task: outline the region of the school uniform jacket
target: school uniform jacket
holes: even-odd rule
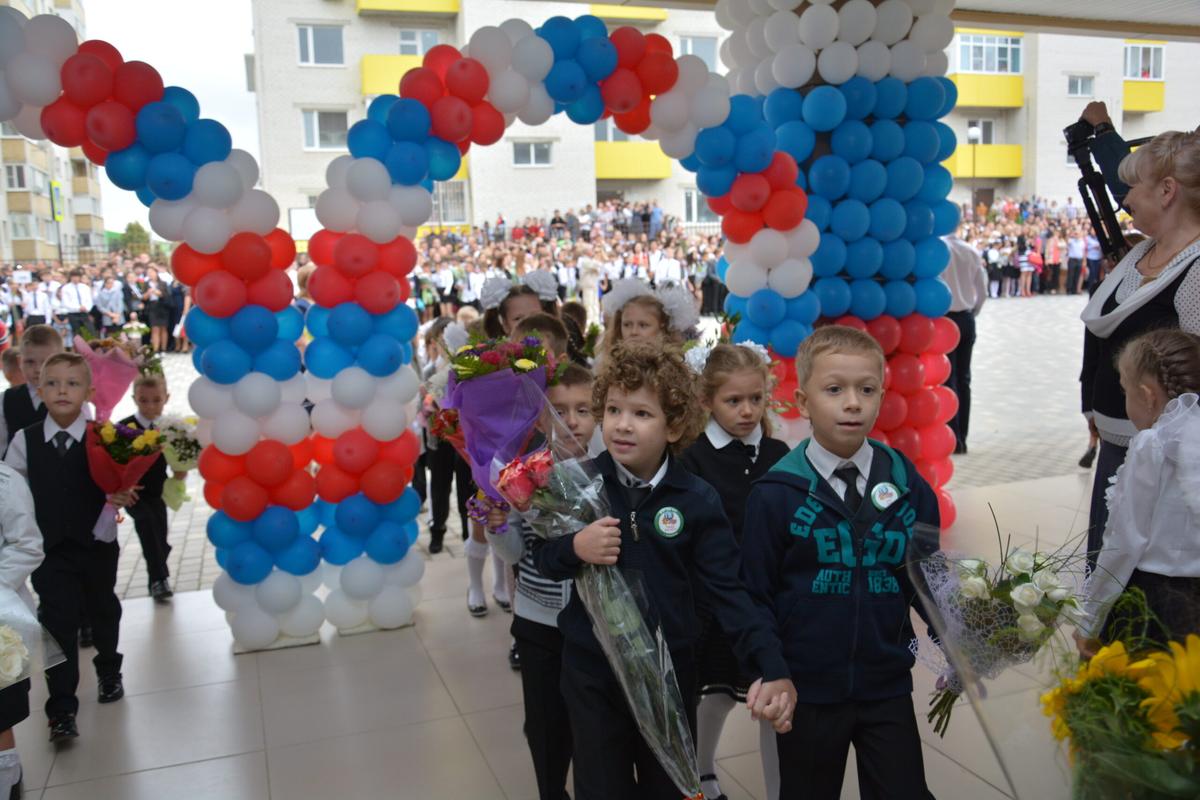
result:
[[[731,444],[719,449],[715,447],[707,434],[703,434],[680,456],[680,461],[687,469],[717,490],[737,541],[741,541],[745,507],[749,486],[756,480],[761,477],[789,452],[788,446],[783,441],[765,436],[759,441],[757,458],[751,460],[748,446],[735,439]]]
[[[88,467],[85,444],[80,440],[70,446],[65,455],[60,457],[53,443],[45,440],[44,421],[25,428],[20,435],[26,436],[27,478],[34,502],[36,521],[43,536],[45,552],[49,553],[65,543],[90,547],[94,539],[93,530],[106,501],[106,496],[93,480]]]
[[[806,439],[754,485],[747,502],[742,544],[743,578],[757,606],[776,632],[802,703],[882,700],[912,692],[911,668],[915,660],[909,648],[914,636],[909,613],[916,593],[906,571],[905,556],[917,522],[939,527],[937,496],[905,456],[874,440],[870,475],[858,515],[852,516],[844,502],[808,461]]]

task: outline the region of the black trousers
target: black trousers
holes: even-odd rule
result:
[[[427,462],[427,451],[420,455],[414,465],[414,474],[411,484],[418,495],[422,503],[425,502],[427,494],[427,480],[426,476]]]
[[[9,730],[30,716],[29,696],[31,688],[31,680],[27,678],[0,690],[0,731]]]
[[[426,453],[430,471],[429,486],[431,513],[431,535],[440,539],[444,535],[449,512],[451,481],[455,482],[457,506],[461,522],[463,539],[470,535],[467,513],[467,501],[477,490],[472,478],[469,466],[450,444],[440,441],[437,448]]]
[[[1081,268],[1083,263],[1082,259],[1074,258],[1069,258],[1067,271],[1066,294],[1077,294],[1079,291],[1079,281]]]
[[[574,784],[576,800],[679,800],[680,792],[658,762],[653,752],[640,733],[621,688],[603,656],[566,643],[563,654],[561,688],[568,707],[574,744]],[[671,653],[693,739],[695,735],[695,669],[691,652]]]
[[[959,327],[960,341],[957,347],[948,354],[951,366],[951,372],[946,384],[955,392],[959,400],[959,407],[955,417],[950,420],[948,424],[955,433],[959,445],[966,445],[969,427],[971,400],[971,364],[973,349],[976,339],[976,323],[974,315],[969,311],[952,311],[946,315]]]
[[[1097,458],[1092,492],[1089,509],[1089,524],[1087,542],[1087,558],[1089,566],[1094,568],[1103,542],[1103,536],[1108,517],[1108,509],[1106,495],[1110,481],[1126,458],[1127,448],[1101,440]]]
[[[780,768],[780,797],[810,800],[836,800],[840,798],[849,746],[855,747],[860,799],[865,800],[925,800],[933,798],[925,783],[921,741],[910,695],[876,701],[852,701],[829,704],[798,704],[790,733],[776,736]]]
[[[77,335],[81,330],[86,329],[91,333],[95,333],[92,324],[92,319],[89,313],[83,312],[67,313],[67,320],[70,326],[72,335]]]
[[[170,576],[167,560],[172,549],[168,540],[168,517],[166,505],[161,497],[142,497],[137,504],[128,509],[134,523],[136,532],[140,542],[147,567],[149,583],[165,580]]]
[[[563,637],[557,628],[514,616],[512,630],[521,663],[521,675],[525,716],[524,731],[533,761],[538,787],[539,800],[564,800],[568,771],[572,757],[572,734],[567,708],[560,685],[562,669]]]
[[[25,318],[25,323],[27,327],[32,325],[45,324],[46,322],[46,315],[27,315]]]
[[[71,541],[62,543],[47,551],[43,562],[32,575],[33,586],[40,599],[39,619],[63,650],[67,661],[46,671],[49,696],[44,708],[49,718],[76,713],[79,705],[76,693],[79,681],[78,634],[81,623],[81,610],[85,608],[91,623],[97,654],[92,661],[100,678],[119,676],[123,658],[118,651],[119,627],[122,610],[115,588],[119,548],[116,543],[93,542],[84,544]]]

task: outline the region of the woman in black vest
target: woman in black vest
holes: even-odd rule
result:
[[[1099,287],[1081,316],[1086,326],[1083,366],[1081,377],[1083,412],[1101,440],[1091,501],[1088,539],[1089,561],[1094,564],[1107,520],[1106,489],[1124,459],[1128,441],[1137,431],[1126,415],[1124,396],[1114,360],[1126,342],[1151,329],[1175,327],[1200,335],[1200,268],[1194,268],[1200,261],[1200,134],[1169,131],[1158,136],[1122,161],[1119,175],[1131,187],[1125,201],[1136,228],[1150,237],[1133,247]]]

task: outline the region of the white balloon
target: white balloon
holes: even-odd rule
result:
[[[332,381],[332,398],[339,404],[347,408],[361,409],[367,406],[373,399],[376,393],[376,379],[369,373],[360,367],[352,366],[340,371]]]
[[[278,620],[281,632],[285,635],[296,638],[303,638],[311,636],[319,630],[325,618],[325,608],[319,599],[311,594],[303,595],[293,609],[282,615]]]
[[[212,589],[215,604],[224,611],[235,613],[244,608],[256,606],[255,587],[241,584],[233,580],[229,574],[222,571],[215,580]]]
[[[361,626],[368,621],[367,603],[350,599],[341,589],[335,589],[327,596],[325,604],[325,615],[327,620],[340,630],[350,630]]]
[[[385,581],[388,585],[395,585],[410,587],[417,585],[424,575],[426,564],[424,559],[415,548],[410,548],[403,559],[396,564],[386,568]]]
[[[322,575],[322,581],[325,586],[331,590],[339,590],[340,582],[341,566],[335,565],[328,562],[322,562],[318,568]]]
[[[404,365],[390,376],[378,379],[375,391],[377,396],[403,405],[412,401],[416,396],[420,386],[420,381],[412,367],[408,365]]]
[[[323,571],[319,562],[317,567],[306,575],[298,576],[302,587],[303,592],[307,595],[311,595],[317,592],[323,584]]]
[[[913,23],[913,12],[905,0],[885,0],[876,7],[876,24],[872,39],[876,41],[880,41],[890,46],[904,39],[908,33]]]
[[[40,53],[33,53],[26,51],[10,59],[7,65],[4,76],[15,97],[25,104],[42,107],[57,100],[61,90],[59,67],[51,56]]]
[[[161,199],[155,199],[149,209],[149,223],[156,234],[169,241],[179,241],[184,239],[184,224],[187,217],[196,206],[190,199],[175,201],[169,201]]]
[[[730,8],[731,0],[718,0],[715,6],[714,13],[717,24],[722,28],[728,31],[734,30],[737,26],[737,22],[732,15]]]
[[[750,257],[753,263],[769,270],[781,264],[788,255],[788,240],[782,232],[769,228],[763,228],[754,234],[749,244]]]
[[[826,83],[832,85],[839,85],[844,83],[855,75],[857,68],[857,52],[854,46],[846,42],[836,41],[820,52],[818,59],[818,72]]]
[[[738,67],[743,69],[754,66],[758,63],[758,59],[751,50],[747,38],[747,32],[744,30],[737,30],[729,37],[730,47],[730,51]]]
[[[68,21],[54,14],[41,14],[31,18],[24,27],[25,48],[27,52],[48,56],[57,68],[78,51],[78,40],[74,29]]]
[[[502,113],[517,113],[529,102],[530,92],[530,83],[524,76],[512,69],[507,69],[491,78],[488,95],[491,102]]]
[[[234,456],[242,455],[250,451],[259,439],[260,432],[258,424],[254,419],[237,410],[229,410],[213,422],[213,442],[221,451]]]
[[[915,16],[930,13],[934,8],[935,4],[935,0],[905,0]]]
[[[332,395],[332,380],[319,378],[311,372],[306,372],[304,376],[306,380],[307,388],[307,398],[314,403],[318,403],[324,400],[329,399]]]
[[[788,88],[798,88],[808,83],[816,69],[816,58],[812,50],[803,44],[797,43],[785,47],[777,53],[772,61],[772,73],[776,81],[782,86]]]
[[[949,64],[948,57],[944,51],[935,51],[926,54],[926,63],[925,68],[922,74],[926,76],[943,76],[947,73]]]
[[[857,74],[874,82],[880,80],[887,75],[891,64],[891,52],[887,45],[881,42],[872,40],[864,43],[857,48],[858,60]]]
[[[540,81],[530,86],[530,97],[525,107],[518,112],[518,118],[524,123],[531,126],[538,126],[548,121],[553,114],[555,106],[554,102],[547,93],[544,86]]]
[[[767,0],[750,0],[751,6],[756,16],[760,18],[767,18],[773,11]]]
[[[19,99],[15,97],[5,80],[0,77],[0,121],[5,121],[13,119],[21,110],[22,104]],[[3,43],[0,39],[0,51],[3,47]],[[9,8],[5,6],[1,8]]]
[[[811,256],[819,246],[820,238],[820,232],[812,220],[804,219],[801,223],[786,234],[788,241],[788,257],[792,259],[805,259]]]
[[[237,231],[252,232],[264,237],[269,234],[278,226],[280,219],[280,209],[274,198],[265,191],[254,189],[243,193],[242,197],[229,211],[230,218],[234,221]]]
[[[356,222],[359,204],[347,189],[329,188],[319,194],[315,208],[316,217],[323,227],[332,231],[343,232],[352,230]]]
[[[527,36],[515,44],[512,53],[512,65],[515,70],[531,82],[539,83],[545,79],[553,65],[554,59],[553,50],[547,41],[537,36]]]
[[[774,76],[773,71],[773,66],[774,56],[768,56],[759,63],[754,72],[754,76],[755,88],[758,94],[765,96],[781,85]]]
[[[357,230],[373,242],[377,244],[387,244],[396,238],[403,224],[400,213],[388,200],[374,200],[364,203],[360,208],[356,220]]]
[[[678,57],[676,61],[678,72],[678,77],[674,88],[681,89],[688,95],[693,95],[708,84],[711,74],[705,62],[697,56],[689,54]]]
[[[940,51],[947,47],[954,38],[954,26],[948,15],[938,14],[926,14],[918,17],[912,27],[909,38],[926,52]]]
[[[312,410],[311,417],[312,427],[320,434],[328,438],[335,438],[358,424],[358,414],[354,410],[345,408],[332,399],[319,401]]]
[[[386,586],[369,602],[368,609],[369,619],[375,626],[384,629],[392,629],[401,627],[411,623],[414,609],[412,601],[408,592],[405,588],[397,586]]]
[[[202,448],[212,444],[212,429],[213,421],[209,419],[200,418],[196,425],[196,437]]]
[[[39,140],[47,138],[40,121],[43,106],[24,105],[11,122],[14,128],[21,134],[31,139]]]
[[[751,260],[750,252],[748,243],[737,243],[730,241],[726,241],[723,251],[728,263],[732,264]]]
[[[401,225],[422,225],[431,218],[433,205],[431,192],[421,186],[411,186],[397,185],[392,187],[388,198],[391,205],[399,212]]]
[[[856,47],[869,39],[875,30],[877,16],[875,6],[868,0],[850,0],[838,10],[839,26],[838,39]]]
[[[768,277],[768,287],[788,299],[796,297],[803,293],[811,283],[812,277],[812,265],[808,259],[797,260],[793,259],[788,259],[771,271]]]
[[[813,50],[820,50],[832,43],[837,37],[839,26],[838,14],[829,5],[810,5],[799,18],[799,40]]]
[[[307,436],[310,432],[310,419],[308,413],[302,405],[284,403],[262,422],[262,434],[267,438],[280,441],[288,445],[296,444]]]
[[[751,4],[750,0],[733,0],[730,4],[730,12],[737,24],[734,30],[744,30],[747,25],[757,16]]]
[[[508,37],[510,41],[514,46],[521,40],[534,34],[532,26],[522,18],[512,18],[500,23],[499,27]]]
[[[248,189],[253,188],[258,181],[260,173],[259,167],[253,156],[246,151],[239,149],[233,149],[225,161],[237,171],[241,179],[243,188]]]
[[[282,403],[301,403],[307,398],[307,385],[303,373],[298,373],[286,381],[280,383],[281,399]]]
[[[768,0],[769,5],[774,9],[779,10],[792,10],[800,6],[803,2],[803,0]]]
[[[201,376],[192,383],[188,390],[188,399],[190,407],[200,416],[209,419],[214,419],[233,407],[233,393],[230,387],[218,384],[206,377]]]
[[[22,13],[10,6],[0,6],[0,69],[16,54],[23,52],[25,46],[23,30],[28,20]]]
[[[756,265],[749,263],[743,262],[730,265],[726,273],[726,285],[731,293],[744,297],[748,297],[757,291],[767,286],[768,275],[767,271]]]
[[[377,399],[363,409],[361,417],[364,430],[374,438],[381,441],[390,441],[401,435],[408,428],[409,420],[407,413],[393,403]]]
[[[341,155],[332,160],[328,165],[326,169],[326,185],[331,188],[346,189],[346,182],[348,170],[355,160],[351,155]]]
[[[378,594],[384,583],[384,570],[378,563],[365,556],[360,556],[343,566],[340,578],[340,586],[342,590],[349,598],[357,600],[366,600]]]
[[[291,610],[300,602],[302,595],[302,587],[298,578],[275,568],[266,578],[255,587],[255,595],[259,606],[270,614],[283,614]]]
[[[500,27],[492,26],[485,26],[476,30],[471,36],[469,42],[470,57],[482,63],[487,70],[490,76],[497,74],[507,69],[511,63],[513,43]]]
[[[355,159],[348,169],[346,176],[346,185],[349,192],[362,202],[386,200],[392,184],[391,179],[386,167],[379,161],[374,158],[366,157]]]
[[[241,197],[243,190],[242,177],[231,164],[221,161],[212,161],[199,167],[194,175],[192,195],[198,204],[214,208],[224,209],[234,205]]]
[[[934,0],[932,7],[929,13],[935,13],[949,15],[953,10],[957,0]]]
[[[691,155],[694,151],[696,136],[698,132],[697,126],[688,121],[680,130],[664,134],[660,142],[660,146],[664,154],[675,160],[682,160]]]
[[[735,69],[738,65],[731,48],[731,37],[726,37],[721,43],[718,52],[719,58],[722,64],[729,70]]]
[[[677,131],[687,125],[690,115],[690,106],[687,96],[681,91],[674,89],[658,96],[651,102],[650,115],[652,123],[664,134]]]
[[[265,417],[274,412],[282,402],[281,384],[263,372],[251,372],[240,379],[234,386],[233,393],[234,403],[241,412],[254,419]]]
[[[279,635],[280,631],[278,624],[274,618],[259,608],[253,607],[240,610],[234,614],[230,624],[231,632],[236,642],[241,646],[250,650],[255,650],[267,648],[275,642]]]
[[[405,588],[409,596],[411,604],[414,609],[418,607],[422,601],[423,597],[423,590],[420,584]]]
[[[768,44],[765,33],[767,20],[762,17],[758,17],[747,26],[746,31],[747,43],[755,57],[761,59],[766,57],[772,54],[773,50]]]
[[[905,40],[895,44],[891,48],[891,62],[889,74],[907,83],[919,77],[925,69],[926,59],[925,53],[920,47],[910,40]]]
[[[766,43],[772,52],[777,52],[788,45],[799,41],[799,19],[791,10],[786,11],[775,11],[768,20],[764,31]]]
[[[739,70],[737,77],[738,81],[737,86],[737,93],[752,95],[757,91],[756,84],[756,64]]]
[[[723,77],[719,76],[724,85],[715,85],[711,83],[703,88],[693,96],[691,104],[691,122],[699,129],[719,126],[727,119],[730,111],[730,92],[728,83]]]
[[[222,250],[234,232],[229,217],[226,211],[200,206],[189,212],[184,221],[183,228],[183,238],[188,245],[198,252],[206,254],[213,254]]]

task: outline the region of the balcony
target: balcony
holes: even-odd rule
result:
[[[1023,75],[1014,74],[957,73],[948,76],[955,84],[958,90],[957,108],[983,107],[988,108],[1021,108],[1024,104],[1024,86]]]
[[[8,213],[31,213],[41,217],[50,218],[52,210],[50,200],[48,196],[25,190],[19,191],[8,191],[7,196]]]
[[[361,63],[362,85],[361,93],[365,96],[376,96],[384,94],[397,94],[400,80],[409,69],[422,66],[422,57],[417,55],[365,55]]]
[[[1023,149],[1021,145],[998,144],[980,145],[960,144],[953,155],[941,164],[951,172],[954,179],[988,178],[997,179],[1009,179],[1022,177],[1023,171]]]
[[[100,186],[98,181],[90,177],[84,176],[77,176],[72,178],[72,192],[74,196],[79,197],[86,196],[100,198]]]
[[[102,218],[91,214],[76,214],[74,218],[75,222],[75,227],[77,232],[94,232],[104,234],[104,226]]]
[[[627,141],[623,142],[595,142],[594,149],[596,180],[660,180],[668,178],[672,175],[672,163],[670,158],[663,153],[658,143],[651,141]]]
[[[17,262],[29,262],[54,259],[58,259],[58,250],[56,245],[45,241],[29,239],[21,239],[12,241],[13,260]]]
[[[1143,113],[1164,111],[1165,105],[1165,82],[1152,80],[1128,80],[1124,80],[1123,94],[1123,110],[1128,113]]]
[[[458,14],[460,5],[459,0],[356,0],[356,10],[361,15],[401,15],[418,16],[453,17]]]
[[[613,4],[590,4],[590,14],[608,22],[612,22],[651,25],[665,21],[667,17],[667,10],[663,8]]]

